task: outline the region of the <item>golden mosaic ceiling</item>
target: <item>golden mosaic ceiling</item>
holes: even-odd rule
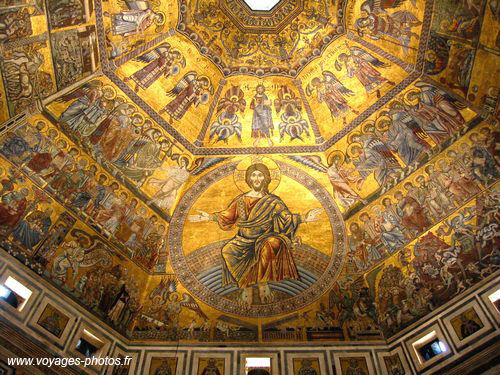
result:
[[[408,0],[282,0],[269,11],[253,11],[241,0],[198,1],[150,0],[77,0],[73,2],[17,0],[0,4],[1,119],[8,120],[0,131],[0,246],[130,338],[213,342],[228,341],[254,342],[364,340],[390,337],[495,271],[498,245],[498,89],[497,84],[499,44],[497,2],[475,0],[458,5],[454,1]],[[116,308],[117,297],[128,302]]]

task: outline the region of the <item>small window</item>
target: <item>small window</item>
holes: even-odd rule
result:
[[[83,330],[83,333],[81,337],[78,341],[76,346],[76,350],[84,356],[88,358],[95,356],[103,346],[103,342],[94,335],[86,330]]]
[[[435,339],[424,345],[418,349],[419,352],[422,357],[425,361],[427,361],[442,353],[446,351],[446,348],[445,348],[443,343],[441,342],[436,338]]]
[[[267,357],[256,357],[252,358],[246,358],[245,367],[245,373],[248,375],[271,375],[271,358]]]
[[[437,331],[432,331],[414,343],[413,342],[413,347],[417,355],[419,362],[422,364],[442,354],[447,353],[448,349],[443,341],[441,341],[436,332]]]
[[[18,281],[10,276],[9,276],[2,285],[0,283],[0,299],[4,301],[19,311],[22,311],[31,295],[32,295],[32,291],[23,285]]]
[[[499,314],[500,312],[500,289],[499,289],[496,291],[488,297],[489,299],[495,307],[497,310]]]

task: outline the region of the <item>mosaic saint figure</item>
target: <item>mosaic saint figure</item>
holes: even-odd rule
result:
[[[168,211],[174,206],[178,191],[187,180],[190,175],[185,161],[183,164],[179,166],[173,166],[166,169],[167,176],[163,179],[151,178],[148,183],[160,189],[152,196],[152,201],[161,208]]]
[[[408,166],[416,160],[424,153],[430,150],[431,146],[425,139],[428,137],[419,124],[405,109],[403,104],[395,102],[390,105],[390,109],[388,115],[392,120],[387,129],[383,135],[383,139],[390,147],[392,151],[396,152],[404,163]]]
[[[227,231],[238,226],[238,233],[222,248],[223,268],[223,285],[235,284],[243,290],[241,297],[243,301],[249,305],[253,304],[252,287],[257,284],[261,303],[272,303],[273,297],[268,283],[286,280],[299,280],[299,275],[291,252],[296,233],[300,224],[317,221],[322,210],[317,208],[310,210],[305,216],[291,213],[285,203],[276,195],[270,193],[268,188],[271,181],[271,175],[267,166],[261,163],[251,165],[245,172],[245,181],[251,190],[236,197],[225,210],[212,214],[202,211],[189,217],[190,222],[202,222],[213,221],[217,223],[221,229]]]
[[[207,366],[202,370],[201,375],[221,375],[221,374],[218,368],[217,369],[216,361],[213,359],[209,359],[208,362]]]
[[[350,184],[355,184],[359,189],[364,181],[364,180],[359,174],[357,175],[353,169],[346,167],[345,162],[344,155],[337,153],[332,156],[329,161],[329,166],[326,171],[333,188],[335,198],[341,203],[342,207],[347,208],[359,201],[365,202],[356,191],[352,188]]]
[[[125,82],[131,79],[136,83],[135,91],[137,92],[141,87],[144,91],[148,88],[162,76],[166,78],[178,74],[180,66],[184,67],[186,63],[184,58],[179,51],[171,49],[170,44],[164,43],[156,48],[134,59],[140,62],[147,63],[147,65],[129,77],[125,78]]]
[[[142,34],[146,31],[146,29],[154,24],[160,25],[164,23],[165,19],[164,15],[160,12],[154,12],[149,6],[149,2],[141,0],[135,1],[125,1],[129,9],[112,15],[112,30],[114,35],[119,35],[126,37],[133,35]]]
[[[52,213],[52,208],[48,207],[43,211],[37,209],[28,214],[24,219],[19,222],[13,230],[13,236],[18,241],[26,248],[32,250],[43,238],[52,224],[51,218],[50,217]]]
[[[312,367],[312,363],[311,361],[306,359],[301,361],[301,367],[300,367],[298,375],[318,375],[316,370]]]
[[[360,48],[354,46],[352,47],[348,47],[350,53],[341,53],[338,58],[338,61],[335,63],[337,71],[342,69],[340,63],[344,64],[349,77],[356,77],[364,87],[367,93],[370,93],[376,89],[377,97],[380,97],[380,92],[377,87],[385,83],[393,85],[396,84],[381,75],[377,68],[386,68],[390,66],[383,62],[371,54]]]
[[[162,362],[161,366],[156,369],[154,373],[154,375],[172,375],[172,372],[169,364],[167,361],[163,361],[165,362]]]
[[[256,89],[256,93],[251,102],[249,107],[253,110],[252,127],[252,138],[256,138],[253,146],[258,146],[259,142],[261,138],[266,138],[270,147],[272,146],[272,142],[269,137],[273,134],[273,127],[272,112],[271,101],[265,93],[265,87],[262,85],[258,85]]]
[[[174,119],[181,120],[190,107],[194,105],[196,107],[200,104],[205,104],[208,102],[209,96],[213,91],[210,81],[207,76],[199,76],[195,71],[191,71],[186,73],[173,89],[167,92],[167,95],[175,97],[172,101],[165,106],[159,113],[161,114],[166,112]]]
[[[463,104],[445,92],[435,87],[424,82],[418,82],[414,85],[421,90],[412,92],[407,96],[411,100],[416,100],[416,105],[409,108],[411,114],[421,122],[423,130],[431,137],[436,144],[440,144],[445,141],[465,125],[465,120],[459,110],[465,108]]]
[[[317,91],[316,98],[319,103],[325,103],[330,111],[332,118],[342,117],[345,124],[346,120],[346,115],[350,110],[357,114],[357,111],[350,107],[345,97],[350,96],[354,96],[354,92],[342,84],[331,71],[323,71],[323,79],[316,77],[311,80],[311,85],[306,88],[306,93],[310,96],[315,89]]]
[[[64,124],[74,131],[78,131],[99,122],[106,114],[106,110],[103,105],[103,100],[102,82],[98,81],[92,81],[85,84],[76,90],[63,96],[56,101],[61,102],[68,102],[76,98],[60,116],[58,120],[59,122]]]
[[[411,31],[412,28],[422,24],[412,12],[405,10],[400,10],[390,14],[386,10],[400,7],[404,1],[396,0],[381,1],[371,0],[367,0],[362,3],[361,7],[361,11],[366,13],[366,17],[361,17],[356,20],[355,25],[360,33],[367,30],[371,39],[377,40],[382,39],[387,36],[400,42],[405,54],[409,52],[408,48],[412,37],[418,39],[419,35]],[[414,7],[416,4],[416,0],[411,0]]]

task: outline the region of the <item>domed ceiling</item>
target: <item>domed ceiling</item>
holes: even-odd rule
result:
[[[6,121],[0,131],[0,245],[129,339],[198,342],[290,342],[382,339],[395,334],[497,270],[498,228],[498,60],[499,47],[497,2],[475,0],[458,4],[452,1],[286,0],[271,2],[243,0],[61,1],[0,2],[1,119]],[[117,313],[116,300],[126,301]]]

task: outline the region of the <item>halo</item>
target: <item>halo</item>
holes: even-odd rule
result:
[[[339,162],[342,164],[343,164],[345,160],[345,156],[343,152],[339,150],[334,150],[329,154],[327,158],[327,162],[328,166],[331,166],[333,163],[333,159],[335,156],[339,156],[341,161]]]
[[[372,205],[371,211],[373,214],[378,215],[383,211],[383,206],[381,205],[374,205],[373,207]]]
[[[355,156],[352,150],[355,146],[361,148],[362,150],[362,147],[360,143],[353,143],[349,145],[347,149],[347,154],[351,159],[355,157]]]
[[[131,117],[132,117],[132,122],[133,122],[135,126],[141,126],[143,125],[145,120],[144,116],[140,113],[138,112],[134,112]]]
[[[353,143],[353,138],[356,136],[361,136],[361,132],[357,131],[353,131],[348,135],[347,140],[349,144],[352,143]]]
[[[271,177],[271,181],[268,188],[269,192],[274,191],[279,185],[281,178],[281,172],[278,166],[274,161],[269,158],[265,157],[254,156],[243,159],[237,166],[233,174],[234,181],[239,190],[246,193],[249,189],[245,179],[247,170],[251,165],[259,163],[264,164],[269,170]]]
[[[106,99],[111,100],[115,99],[116,95],[116,92],[111,86],[107,85],[103,87],[103,97]]]
[[[155,13],[155,17],[159,15],[161,16],[161,21],[157,22],[155,18],[155,25],[159,26],[163,26],[166,22],[166,16],[164,12],[158,11],[156,12]]]
[[[368,121],[364,123],[361,127],[362,133],[366,133],[366,131],[367,127],[371,127],[375,128],[375,124],[374,121]]]
[[[381,116],[376,120],[375,127],[376,129],[382,132],[384,132],[388,130],[389,129],[389,125],[392,123],[392,119],[388,116],[384,115],[385,116]]]
[[[415,106],[417,105],[419,101],[418,97],[413,96],[416,94],[420,94],[420,91],[416,90],[410,90],[404,94],[404,102],[411,106]]]

